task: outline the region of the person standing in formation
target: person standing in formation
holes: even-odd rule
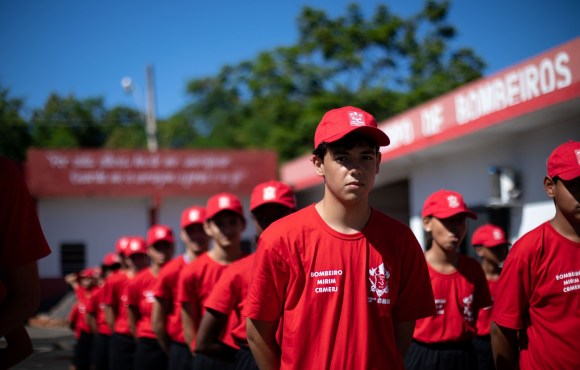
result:
[[[580,356],[577,349],[580,338],[580,141],[570,141],[557,146],[547,159],[547,172],[543,184],[547,196],[553,200],[555,208],[554,217],[528,232],[515,242],[508,255],[502,270],[496,292],[496,301],[493,309],[491,330],[493,355],[497,369],[580,369]]]
[[[201,322],[196,341],[196,352],[217,358],[221,358],[233,347],[239,349],[236,353],[233,366],[234,370],[258,370],[257,365],[249,349],[246,333],[246,318],[242,316],[242,311],[246,297],[255,254],[251,254],[234,262],[225,270],[207,299],[205,303],[206,311]],[[250,200],[250,210],[256,229],[256,238],[273,222],[294,212],[296,208],[295,195],[290,186],[278,181],[267,181],[254,187]],[[233,327],[227,329],[228,319]],[[226,335],[222,336],[225,330]],[[223,341],[219,338],[223,337]]]
[[[477,360],[472,341],[475,334],[477,318],[480,309],[491,306],[491,299],[484,272],[477,261],[460,253],[458,249],[467,232],[467,218],[477,219],[476,214],[468,209],[461,194],[454,191],[442,189],[433,193],[425,200],[422,212],[423,227],[429,238],[428,249],[425,253],[436,309],[435,315],[418,320],[413,335],[413,341],[406,356],[405,368],[409,370],[428,370],[475,369]]]
[[[105,305],[103,301],[103,288],[106,283],[108,277],[117,272],[121,266],[120,259],[117,253],[107,253],[104,257],[101,267],[101,276],[97,287],[94,291],[87,305],[87,313],[90,327],[94,336],[93,345],[94,370],[108,370],[109,366],[108,362],[109,356],[109,345],[112,332],[106,321],[105,314]]]
[[[501,227],[491,224],[484,224],[475,230],[472,236],[471,243],[477,254],[481,259],[481,266],[486,276],[493,304],[498,280],[500,276],[501,266],[507,255],[510,243],[507,241],[505,233]],[[490,325],[493,305],[480,310],[476,326],[476,335],[473,341],[477,356],[478,366],[478,370],[495,370],[491,346]]]
[[[160,345],[169,356],[168,370],[191,370],[192,354],[184,339],[181,318],[181,302],[177,301],[178,280],[180,272],[187,266],[208,250],[209,237],[205,232],[203,226],[206,216],[205,208],[200,206],[192,206],[183,211],[181,217],[181,228],[180,237],[185,247],[185,252],[165,265],[161,270],[153,289],[155,297],[152,313],[152,326]]]
[[[168,355],[160,346],[152,327],[151,320],[152,307],[155,300],[153,287],[161,269],[166,263],[172,259],[174,252],[174,236],[170,227],[163,225],[153,225],[147,232],[147,252],[150,262],[149,267],[142,270],[129,283],[127,288],[129,323],[136,341],[134,368],[141,370],[167,369]]]
[[[246,326],[248,343],[260,369],[374,369],[389,366],[394,369],[403,369],[403,356],[409,344],[416,319],[434,314],[434,307],[425,260],[418,241],[408,227],[370,206],[369,197],[381,160],[380,146],[389,145],[389,137],[378,128],[372,115],[356,107],[349,106],[327,111],[315,131],[312,162],[317,175],[324,179],[324,195],[320,201],[272,223],[260,236],[253,268],[253,273],[242,314],[247,319]],[[280,324],[281,338],[276,337]]]
[[[209,198],[206,207],[206,219],[204,225],[204,231],[213,239],[212,248],[183,269],[178,282],[178,299],[181,303],[182,311],[182,322],[184,337],[193,354],[195,350],[195,339],[204,311],[204,303],[223,271],[233,262],[242,257],[241,244],[241,235],[245,227],[246,223],[241,202],[235,195],[228,193],[219,193]],[[223,361],[213,359],[202,354],[195,354],[193,361],[192,369],[216,368],[214,369],[225,368],[229,366],[227,359]]]
[[[111,337],[109,365],[112,370],[123,370],[132,369],[134,365],[135,346],[134,331],[129,327],[127,285],[138,273],[149,265],[149,258],[147,254],[147,248],[145,239],[139,236],[132,236],[127,239],[123,238],[118,241],[127,243],[118,247],[118,250],[123,250],[124,260],[127,265],[126,269],[110,277],[104,287],[103,300],[106,306],[105,311],[107,322],[113,333]]]

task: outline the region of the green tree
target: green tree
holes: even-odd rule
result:
[[[222,68],[218,75],[190,81],[188,91],[192,101],[181,113],[201,133],[194,140],[196,146],[206,146],[248,148],[257,147],[277,150],[282,160],[290,159],[312,150],[312,133],[321,115],[328,109],[345,105],[355,105],[374,113],[378,120],[385,119],[444,93],[481,76],[485,63],[470,49],[451,50],[450,44],[457,32],[446,20],[451,2],[428,0],[422,10],[407,19],[394,15],[385,5],[379,5],[372,16],[366,20],[358,5],[352,4],[347,8],[346,15],[331,18],[322,11],[305,6],[298,19],[299,39],[297,44],[261,53],[253,60]]]
[[[24,119],[21,114],[23,107],[23,100],[9,96],[9,90],[0,86],[0,155],[5,156],[19,162],[24,162],[26,155],[26,148],[31,144],[31,139],[28,128]]]
[[[43,109],[35,110],[31,119],[32,129],[33,145],[39,147],[62,148],[73,148],[77,147],[90,148],[102,147],[106,139],[105,131],[103,125],[106,110],[102,98],[91,98],[83,100],[79,100],[73,95],[64,98],[52,93],[48,98]]]

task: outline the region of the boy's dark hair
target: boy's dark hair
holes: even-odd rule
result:
[[[318,147],[313,150],[312,154],[319,158],[323,158],[326,153],[330,148],[331,151],[344,150],[348,150],[353,148],[358,145],[365,145],[370,147],[374,147],[376,152],[378,153],[380,148],[372,137],[355,131],[351,133],[336,141],[330,143],[322,142]]]

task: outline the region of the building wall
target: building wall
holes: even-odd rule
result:
[[[38,262],[40,278],[56,278],[61,277],[60,247],[63,243],[83,243],[86,247],[87,266],[99,265],[105,253],[114,251],[115,242],[122,235],[144,235],[148,224],[148,211],[151,201],[147,198],[45,198],[38,201],[38,212],[40,221],[47,240],[52,250],[51,254]]]

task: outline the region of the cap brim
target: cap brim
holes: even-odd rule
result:
[[[354,132],[359,132],[365,135],[372,137],[379,146],[387,146],[390,144],[390,140],[386,133],[376,127],[368,126],[360,126],[347,131],[342,132],[331,136],[323,140],[322,142],[331,143],[337,141],[341,139],[347,135]]]
[[[466,217],[468,217],[475,220],[477,219],[477,215],[473,212],[468,210],[450,210],[452,211],[432,213],[432,216],[442,219],[451,217],[462,213],[466,215]]]
[[[559,174],[551,177],[557,177],[565,181],[570,181],[580,177],[580,169],[576,169]]]

